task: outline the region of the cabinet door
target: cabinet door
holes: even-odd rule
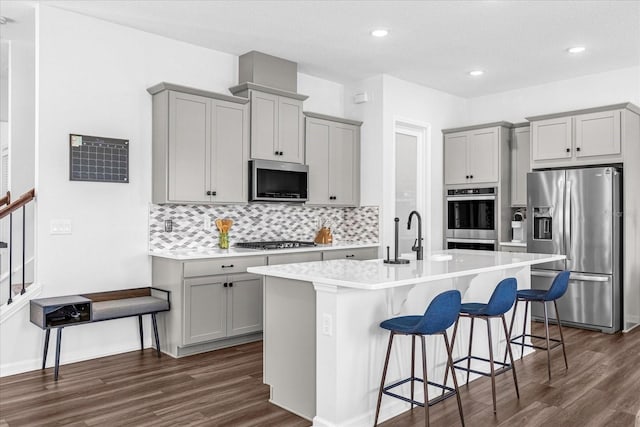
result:
[[[514,129],[513,137],[511,143],[511,206],[526,206],[526,182],[527,174],[530,170],[529,154],[530,152],[530,132],[529,127],[520,127]]]
[[[470,178],[470,182],[477,183],[482,183],[497,182],[499,178],[499,128],[492,128],[488,129],[475,130],[470,132],[467,144],[467,170]]]
[[[357,143],[358,131],[356,127],[351,125],[336,123],[331,128],[331,132],[329,142],[329,158],[328,167],[330,204],[354,206],[358,204],[356,192],[357,188],[356,185],[358,169],[357,166]]]
[[[211,190],[216,192],[212,198],[213,202],[228,203],[248,202],[248,129],[247,106],[223,101],[214,101],[212,109],[211,179]]]
[[[467,149],[468,133],[454,133],[445,135],[444,140],[444,176],[445,184],[463,184],[468,182],[467,161]]]
[[[533,162],[542,160],[565,159],[572,157],[572,140],[571,117],[564,117],[560,118],[536,121],[531,123],[531,159]]]
[[[227,298],[226,293],[227,289],[223,285],[223,279],[218,276],[195,279],[188,279],[184,281],[184,301],[183,314],[184,318],[183,345],[192,344],[222,338],[227,335]]]
[[[281,160],[281,156],[275,154],[278,149],[278,96],[270,94],[252,91],[251,94],[251,159]]]
[[[208,202],[211,198],[207,195],[210,180],[209,171],[210,110],[211,106],[210,99],[199,96],[174,92],[170,92],[169,113],[168,199],[173,202]]]
[[[306,163],[309,167],[308,180],[308,204],[329,204],[329,143],[331,124],[329,121],[306,118]]]
[[[263,327],[263,295],[262,278],[258,276],[246,275],[235,277],[230,275],[227,290],[228,305],[227,320],[227,336],[232,336],[261,331]]]
[[[621,132],[620,123],[621,111],[615,110],[575,116],[575,155],[579,158],[592,156],[613,155],[621,155]]]
[[[277,148],[281,154],[277,156],[278,160],[283,161],[302,164],[305,158],[304,153],[304,143],[302,101],[292,99],[284,97],[278,97],[278,139]]]

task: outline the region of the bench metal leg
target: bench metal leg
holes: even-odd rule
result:
[[[161,357],[160,347],[159,336],[158,332],[157,325],[156,313],[151,313],[153,326],[155,338],[157,353],[157,357]]]
[[[50,336],[50,329],[48,328],[47,327],[44,342],[44,349],[43,356],[42,369],[44,370],[46,365],[46,361],[48,353],[48,348]]]
[[[58,379],[59,366],[60,352],[61,346],[62,332],[63,328],[58,328],[57,331],[56,353],[55,361],[54,376],[54,380],[57,381]]]
[[[143,328],[142,315],[138,315],[139,331],[140,336],[141,350],[144,350],[144,343]]]

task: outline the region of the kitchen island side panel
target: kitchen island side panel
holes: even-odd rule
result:
[[[311,421],[315,413],[316,391],[315,387],[316,363],[316,328],[315,313],[316,295],[311,283],[265,276],[264,280],[264,383],[271,386],[270,402]]]

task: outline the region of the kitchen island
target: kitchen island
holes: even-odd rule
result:
[[[461,250],[448,250],[425,254],[425,260],[402,265],[384,264],[382,260],[336,260],[269,266],[251,267],[247,271],[264,276],[264,382],[271,386],[271,402],[312,421],[314,426],[372,426],[388,334],[378,326],[381,321],[399,315],[422,314],[431,300],[444,290],[457,289],[463,294],[463,302],[487,302],[496,284],[505,277],[517,277],[519,289],[530,288],[530,265],[563,259],[562,255],[515,253]],[[401,336],[390,360],[388,381],[408,377],[410,369],[410,339]],[[437,381],[443,379],[446,356],[443,340],[428,336],[429,378]],[[382,403],[380,419],[385,420],[409,409],[409,404],[385,397]],[[466,351],[469,335],[467,322],[461,322],[453,356],[458,357]],[[480,327],[474,334],[474,354],[488,356],[487,336]],[[496,355],[504,354],[506,340],[496,321],[492,326]],[[525,313],[518,312],[516,327],[522,328]],[[417,400],[423,399],[416,390]],[[416,376],[422,375],[416,367]]]

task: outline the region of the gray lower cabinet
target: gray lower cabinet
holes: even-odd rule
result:
[[[259,276],[248,274],[223,275],[189,279],[184,280],[184,296],[185,294],[183,344],[187,345],[256,332],[262,331],[262,282]]]
[[[307,204],[320,205],[355,206],[359,205],[359,182],[360,172],[359,168],[360,136],[360,122],[305,112],[307,116],[305,129],[306,163],[309,167],[309,198]]]
[[[172,356],[177,357],[256,340],[261,338],[263,316],[262,283],[261,277],[246,272],[247,267],[267,265],[267,256],[248,256],[246,257],[216,258],[185,261],[154,257],[152,265],[152,278],[154,286],[171,291],[171,308],[169,312],[158,314],[162,350]]]
[[[249,111],[246,99],[205,92],[188,93],[169,89],[172,85],[161,85],[148,90],[153,93],[153,203],[247,203],[248,197]]]
[[[377,246],[372,248],[367,248],[347,249],[327,251],[323,251],[322,256],[323,260],[345,259],[364,260],[374,259],[378,258],[378,250]]]

